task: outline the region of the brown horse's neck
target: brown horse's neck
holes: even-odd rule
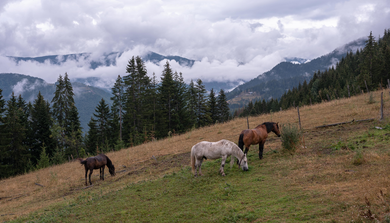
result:
[[[273,130],[274,126],[274,123],[272,122],[264,122],[264,123],[256,127],[257,128],[262,127],[266,129],[267,133],[269,133]]]

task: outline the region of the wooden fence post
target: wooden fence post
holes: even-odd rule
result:
[[[381,92],[381,101],[380,114],[380,118],[381,116],[380,120],[383,120],[383,92]]]
[[[327,96],[329,102],[330,100],[329,94],[328,93]]]
[[[249,130],[249,124],[248,115],[247,117],[247,124]]]
[[[299,127],[301,131],[301,123],[299,110],[299,106],[297,106],[298,117],[299,121]]]
[[[347,85],[348,93],[348,98],[350,98],[350,93],[349,84]]]
[[[388,86],[389,90],[390,88],[390,80],[388,79],[387,78]]]
[[[366,88],[368,94],[369,92],[369,90],[365,79],[364,81]]]
[[[310,97],[309,100],[310,98],[310,105],[312,105],[312,101]]]

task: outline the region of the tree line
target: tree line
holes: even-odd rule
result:
[[[386,87],[390,78],[390,29],[384,30],[384,35],[376,40],[371,31],[366,41],[363,49],[357,49],[356,53],[350,52],[335,65],[322,72],[318,71],[314,73],[312,78],[309,82],[305,81],[297,86],[289,90],[282,95],[280,99],[260,100],[254,102],[250,102],[242,108],[234,111],[234,116],[242,117],[256,115],[287,109],[293,107],[313,104],[356,95]]]
[[[0,179],[25,173],[34,170],[62,163],[74,158],[95,155],[102,152],[107,152],[141,144],[150,141],[186,132],[192,129],[209,125],[219,122],[226,122],[229,118],[229,110],[224,91],[220,90],[217,95],[213,89],[208,94],[201,80],[191,81],[189,85],[185,83],[182,74],[172,70],[168,61],[164,66],[160,82],[153,73],[152,77],[148,76],[144,61],[138,56],[130,59],[126,68],[126,75],[122,78],[119,74],[112,89],[112,105],[102,99],[96,107],[95,111],[88,124],[89,130],[84,135],[80,123],[78,111],[75,105],[73,88],[67,73],[57,79],[55,93],[51,102],[46,101],[40,92],[33,102],[26,102],[22,97],[12,94],[9,100],[5,101],[0,90]]]

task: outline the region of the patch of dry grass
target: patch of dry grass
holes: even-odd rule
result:
[[[379,156],[376,152],[365,152],[364,154],[367,164],[359,166],[352,165],[353,153],[346,153],[336,157],[332,156],[323,156],[319,149],[324,148],[333,141],[353,136],[343,131],[334,133],[332,139],[326,129],[314,129],[319,125],[370,118],[379,118],[380,91],[372,93],[376,102],[372,104],[367,103],[367,94],[347,99],[342,99],[311,106],[300,107],[301,122],[305,137],[305,147],[297,151],[296,155],[288,159],[271,159],[267,161],[284,166],[292,165],[292,174],[281,176],[289,178],[289,187],[301,187],[305,190],[312,190],[321,191],[327,196],[333,196],[337,199],[344,202],[361,202],[365,195],[370,199],[374,199],[380,189],[387,195],[390,182],[386,175],[390,170],[389,165],[384,166],[388,159],[388,155]],[[9,220],[49,206],[65,199],[72,199],[82,191],[84,186],[84,169],[79,162],[75,161],[25,174],[0,181],[0,219]],[[156,174],[153,170],[141,175],[128,175],[120,170],[138,169],[153,157],[158,157],[189,152],[192,146],[200,141],[215,141],[226,139],[236,142],[241,131],[247,128],[247,118],[238,118],[226,123],[221,123],[208,127],[197,129],[187,133],[114,152],[107,153],[114,164],[118,173],[113,177],[107,174],[104,182],[99,181],[98,172],[94,172],[92,181],[95,186],[87,189],[96,190],[96,185],[111,185],[99,188],[102,194],[123,188],[126,184],[155,178],[165,173]],[[249,117],[250,129],[266,121],[275,121],[281,124],[298,123],[297,110],[292,109],[254,117]],[[281,148],[281,143],[272,132],[265,146],[264,152]],[[389,97],[385,92],[384,97],[385,105],[389,105]],[[350,130],[359,132],[366,131],[364,126],[359,130],[357,124],[355,129]],[[249,153],[254,153],[258,150],[252,147]],[[145,167],[144,170],[153,167]]]

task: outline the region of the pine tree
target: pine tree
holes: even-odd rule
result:
[[[208,102],[205,95],[207,91],[206,90],[201,79],[198,79],[195,86],[197,94],[197,105],[196,110],[197,122],[197,126],[200,127],[208,125],[212,122],[208,106]]]
[[[168,60],[164,66],[161,78],[161,83],[158,89],[160,98],[159,99],[159,106],[161,113],[160,112],[158,134],[162,137],[167,136],[168,132],[172,132],[173,128],[172,118],[173,114],[173,110],[174,106],[173,101],[175,90],[175,84],[173,78],[173,73],[171,69]]]
[[[217,113],[218,121],[221,122],[225,122],[228,120],[229,116],[229,104],[227,103],[226,96],[223,89],[221,89],[217,97]]]
[[[174,81],[175,85],[174,90],[173,103],[174,111],[172,116],[172,120],[173,130],[177,133],[181,133],[192,127],[192,126],[189,115],[188,108],[186,100],[186,94],[187,90],[186,85],[182,76],[182,73],[179,73],[179,75],[176,71],[173,76]]]
[[[126,114],[124,118],[125,126],[127,127],[125,135],[131,137],[136,144],[142,143],[143,141],[141,135],[145,134],[145,126],[151,125],[151,121],[149,117],[152,115],[151,105],[152,101],[148,100],[150,92],[150,79],[147,75],[147,71],[144,63],[141,58],[137,56],[136,58],[132,57],[127,66],[126,72],[130,75],[125,76],[124,79],[125,87],[126,91],[125,95],[126,99],[126,103],[124,109]]]
[[[197,117],[196,113],[197,107],[197,90],[193,81],[192,79],[187,90],[187,104],[189,116],[190,123],[189,124],[191,128],[195,126],[197,123]]]
[[[52,122],[50,112],[50,104],[46,101],[44,99],[40,92],[39,92],[36,100],[34,100],[34,104],[32,105],[30,122],[31,130],[30,128],[32,143],[31,148],[32,162],[37,163],[41,152],[43,143],[46,145],[47,151],[46,151],[49,156],[53,155],[56,145],[54,141],[51,136],[51,132]]]
[[[111,107],[111,113],[112,119],[110,124],[111,132],[112,134],[110,138],[115,142],[119,139],[122,140],[122,126],[123,114],[124,100],[125,96],[123,90],[124,83],[120,75],[118,75],[118,76],[115,83],[113,89],[112,87],[112,92],[113,96],[110,98],[113,102],[112,106]]]
[[[51,102],[52,104],[53,102],[52,110],[53,116],[57,121],[59,125],[59,126],[63,128],[65,124],[64,123],[65,118],[66,120],[65,114],[66,104],[64,94],[64,90],[65,86],[64,81],[61,75],[60,74],[58,80],[57,78],[56,90],[54,94],[54,96]]]
[[[211,122],[211,123],[215,123],[218,119],[217,102],[217,98],[216,100],[215,94],[213,89],[212,88],[209,95],[208,104],[210,114]]]
[[[87,134],[86,136],[86,140],[85,144],[86,148],[86,152],[90,154],[96,154],[96,152],[98,144],[98,135],[96,120],[94,120],[91,116],[91,119],[88,124],[89,129]]]
[[[24,173],[26,171],[25,163],[27,163],[30,156],[26,146],[26,127],[27,122],[23,108],[23,100],[19,98],[19,105],[16,98],[12,92],[11,97],[7,104],[6,119],[6,130],[10,136],[11,140],[8,145],[6,154],[2,153],[2,157],[8,155],[8,164],[12,166],[11,171],[9,171],[10,175],[15,175]]]
[[[107,145],[108,145],[108,141],[107,141],[110,136],[109,120],[111,119],[110,114],[110,110],[108,104],[106,104],[105,100],[102,98],[95,110],[95,111],[94,115],[96,119],[97,131],[97,138],[98,144],[100,148],[104,148],[104,150],[108,150]]]
[[[5,107],[5,101],[3,98],[2,93],[2,89],[0,89],[0,155],[1,153],[0,160],[0,179],[5,178],[11,176],[12,173],[10,169],[12,167],[9,161],[10,154],[9,153],[9,145],[11,142],[11,138],[10,134],[6,129]]]
[[[45,168],[50,166],[50,159],[48,155],[46,153],[46,148],[44,142],[41,147],[41,151],[39,160],[38,160],[36,168],[39,169]]]

